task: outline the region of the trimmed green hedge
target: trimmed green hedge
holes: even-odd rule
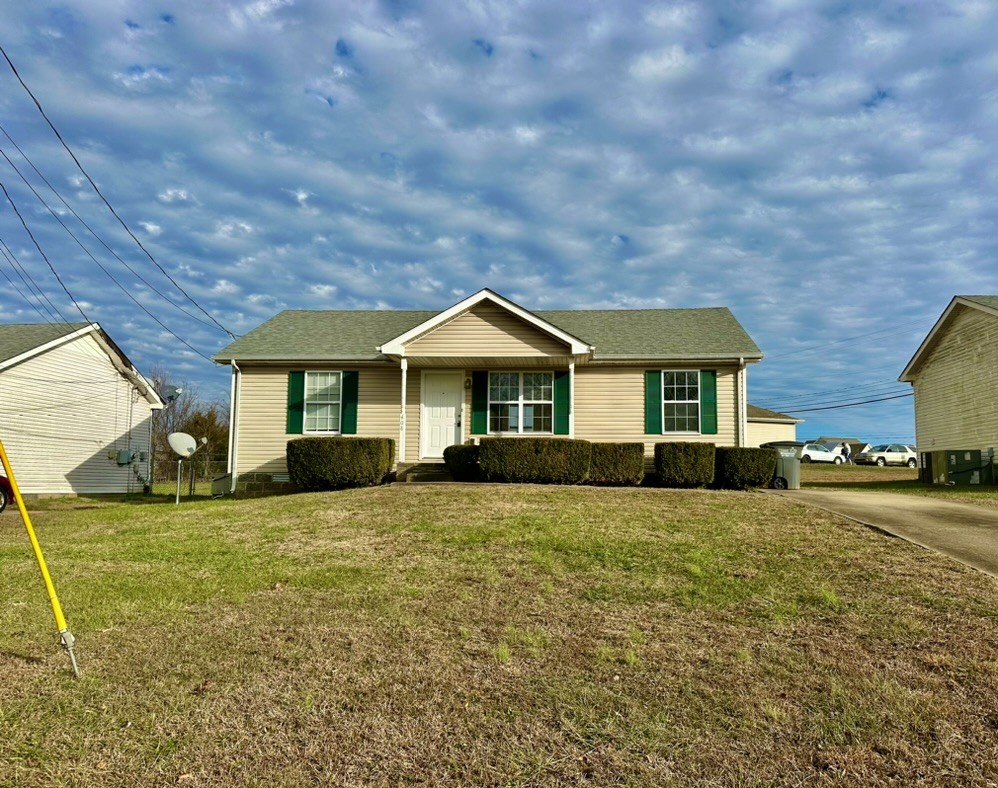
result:
[[[591,444],[592,455],[588,480],[589,484],[605,486],[635,486],[640,484],[644,476],[644,445],[640,443],[603,443],[595,442]]]
[[[769,486],[774,476],[778,459],[778,452],[771,448],[754,448],[718,447],[716,453],[716,484],[719,488],[740,490]]]
[[[479,449],[478,445],[456,444],[445,448],[443,454],[445,465],[455,481],[464,482],[474,482],[479,480]]]
[[[715,444],[700,442],[669,442],[654,444],[654,459],[655,473],[659,484],[666,487],[689,488],[711,485],[715,477]]]
[[[322,491],[374,485],[381,483],[390,472],[394,462],[395,441],[387,438],[330,437],[306,437],[289,441],[287,445],[287,464],[290,481],[303,491]]]
[[[482,481],[498,482],[560,484],[578,484],[584,482],[589,474],[593,446],[588,441],[564,438],[526,438],[484,438],[479,447],[479,464]]]

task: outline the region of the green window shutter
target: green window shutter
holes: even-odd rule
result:
[[[701,434],[718,434],[717,406],[717,375],[716,370],[700,370],[700,410]]]
[[[662,414],[663,397],[662,374],[660,370],[645,371],[645,434],[663,435]]]
[[[303,434],[304,412],[305,371],[290,371],[288,375],[287,420],[287,434]]]
[[[554,371],[553,389],[554,427],[553,432],[557,435],[565,435],[569,434],[571,399],[570,395],[569,374],[568,370]]]
[[[355,371],[344,371],[342,375],[341,396],[341,435],[353,435],[357,433],[358,415],[359,372]]]
[[[471,434],[478,435],[488,435],[488,371],[472,371],[472,389],[471,406],[472,410],[471,421]]]

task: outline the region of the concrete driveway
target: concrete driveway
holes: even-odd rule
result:
[[[946,555],[998,578],[998,510],[964,503],[945,501],[914,495],[846,490],[804,490],[778,491],[778,494],[852,519]]]

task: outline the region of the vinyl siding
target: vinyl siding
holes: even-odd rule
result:
[[[717,368],[717,397],[718,431],[717,435],[698,435],[676,434],[649,436],[644,433],[644,372],[649,367],[631,368],[584,366],[576,368],[575,395],[575,438],[602,442],[643,442],[646,456],[653,456],[655,443],[670,441],[712,442],[718,445],[735,445],[737,416],[736,405],[736,368]]]
[[[770,422],[754,421],[750,419],[747,425],[747,447],[758,447],[765,443],[773,441],[796,441],[796,424],[783,424]]]
[[[552,338],[503,309],[491,304],[480,304],[431,332],[409,343],[406,349],[407,355],[429,357],[466,356],[493,357],[528,356],[564,356],[567,351],[565,344]]]
[[[938,338],[934,348],[916,374],[914,383],[915,403],[916,441],[919,451],[924,452],[952,449],[986,449],[998,444],[998,318],[975,309],[962,307],[953,313],[953,319]]]
[[[120,467],[108,454],[127,449],[149,453],[152,409],[131,383],[120,375],[105,352],[91,336],[84,336],[34,357],[0,373],[0,432],[21,492],[27,494],[121,493],[142,491],[143,483],[135,473],[148,477],[148,461]]]
[[[243,367],[240,391],[237,461],[236,473],[286,473],[286,448],[288,440],[303,436],[286,434],[286,415],[289,371],[305,369],[301,364],[291,367]],[[398,440],[399,432],[401,372],[398,368],[360,368],[358,398],[358,437],[385,437]],[[308,367],[309,371],[350,368],[346,367]]]

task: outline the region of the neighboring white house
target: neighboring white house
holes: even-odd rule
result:
[[[923,481],[963,484],[988,483],[995,478],[994,456],[998,446],[998,296],[954,296],[898,379],[912,384],[914,396],[916,441]]]
[[[747,440],[746,445],[750,447],[758,447],[765,443],[779,441],[796,441],[796,426],[804,420],[749,404],[747,404]]]
[[[152,411],[164,407],[159,396],[97,323],[0,324],[0,435],[22,494],[118,493],[142,490],[148,478]]]

